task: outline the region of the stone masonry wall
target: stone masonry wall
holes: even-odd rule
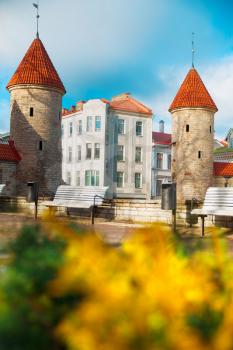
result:
[[[95,217],[110,221],[121,221],[131,223],[131,222],[148,223],[159,222],[171,225],[172,219],[171,211],[161,210],[161,202],[156,200],[114,200],[112,204],[105,202],[102,206],[97,208]],[[18,211],[33,216],[34,214],[34,203],[27,203],[24,197],[14,197],[12,198],[0,197],[0,212],[8,211],[6,212]],[[190,219],[191,219],[193,226],[200,226],[201,222],[200,218],[194,217],[190,218],[190,208],[183,206],[179,206],[177,209],[177,225],[184,225],[188,227],[190,226]],[[208,216],[205,221],[205,226],[233,227],[233,218],[229,217],[216,217]],[[90,210],[84,209],[69,209],[70,215],[77,217],[77,223],[80,217],[90,218]],[[43,203],[46,198],[40,198],[38,205],[38,217],[40,217],[48,211],[48,209]],[[57,216],[66,216],[67,214],[65,208],[58,208],[55,213]]]
[[[1,177],[1,184],[5,184],[4,190],[2,194],[2,195],[7,196],[14,196],[16,193],[16,163],[12,162],[2,161],[0,161],[0,171],[2,176]]]
[[[214,186],[219,187],[225,187],[225,186],[227,180],[227,187],[233,187],[233,177],[229,179],[226,180],[224,177],[215,177],[214,180]]]
[[[22,159],[17,168],[17,193],[20,195],[25,195],[27,189],[26,182],[39,181],[40,191],[41,195],[52,195],[61,183],[61,119],[61,107],[62,94],[52,89],[34,86],[18,86],[10,89],[11,97],[11,115],[10,134],[15,143],[15,145],[20,154]],[[30,108],[33,108],[33,116],[30,116]],[[42,150],[39,149],[39,142],[42,141]]]
[[[177,200],[179,204],[184,204],[186,200],[190,200],[194,197],[201,201],[204,199],[207,188],[213,185],[213,143],[214,121],[214,112],[210,110],[198,109],[193,109],[183,108],[185,109],[175,110],[172,114],[172,175],[173,181],[177,183]],[[186,125],[190,126],[187,132]]]

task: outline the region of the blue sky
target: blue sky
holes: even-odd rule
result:
[[[191,32],[195,32],[195,40],[196,50],[195,65],[208,89],[219,108],[216,118],[216,136],[220,138],[224,137],[228,129],[233,126],[232,104],[233,80],[233,28],[232,23],[233,1],[205,0],[207,1],[196,0],[192,2],[187,0],[84,0],[40,0],[41,15],[40,26],[40,36],[67,90],[63,105],[68,107],[77,101],[103,97],[108,98],[121,92],[131,92],[134,96],[153,109],[155,115],[154,122],[154,129],[158,128],[158,121],[163,118],[166,123],[166,131],[170,132],[171,119],[167,109],[191,65]],[[0,131],[9,130],[9,96],[5,86],[35,36],[35,18],[31,0],[0,0]]]

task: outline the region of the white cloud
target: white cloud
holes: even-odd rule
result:
[[[224,58],[213,64],[205,68],[203,72],[203,80],[206,81],[207,87],[219,110],[216,114],[215,121],[215,125],[216,135],[221,138],[225,137],[227,132],[229,128],[233,127],[233,55]]]
[[[197,69],[206,87],[217,106],[219,110],[215,116],[215,129],[216,137],[221,138],[225,137],[227,132],[230,127],[233,127],[233,56],[228,56],[208,65],[204,65]],[[166,122],[166,131],[171,133],[171,117],[168,111],[169,107],[188,71],[188,67],[183,68],[177,67],[164,67],[159,74],[163,86],[163,90],[160,92],[156,92],[152,98],[148,99],[147,104],[152,106],[155,116],[154,128],[158,129],[158,121],[163,118]]]
[[[41,15],[40,22],[40,35],[54,63],[61,75],[66,77],[75,76],[77,83],[81,79],[91,79],[92,74],[98,73],[111,67],[124,64],[134,56],[151,38],[152,30],[159,29],[162,14],[166,6],[157,0],[147,0],[147,7],[144,0],[66,0],[40,0],[40,6]],[[36,29],[35,22],[35,17],[31,2],[27,0],[1,0],[0,5],[0,60],[15,68],[35,34]],[[151,11],[156,6],[157,12]],[[89,72],[86,70],[89,65]]]

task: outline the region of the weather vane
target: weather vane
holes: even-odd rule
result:
[[[192,66],[194,69],[194,61],[195,53],[194,38],[195,34],[196,33],[192,32]]]
[[[37,12],[37,17],[36,15],[37,21],[37,32],[36,37],[39,38],[39,28],[38,30],[39,24],[39,17],[40,19],[39,12],[39,0],[37,3],[33,3],[33,6],[36,8]]]

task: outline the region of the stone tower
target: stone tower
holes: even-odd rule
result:
[[[25,195],[27,188],[27,182],[35,181],[39,182],[39,191],[40,195],[53,195],[62,180],[61,167],[61,160],[62,156],[61,147],[61,121],[62,97],[65,93],[65,89],[41,41],[38,36],[32,43],[27,52],[7,86],[7,88],[10,93],[10,108],[11,112],[10,129],[10,135],[22,159],[17,168],[17,195]]]
[[[214,116],[218,109],[208,92],[196,69],[192,68],[188,73],[169,109],[172,116],[172,180],[177,183],[177,202],[181,205],[185,204],[187,200],[191,200],[194,197],[201,201],[204,199],[207,188],[213,185],[213,151],[214,129]]]

